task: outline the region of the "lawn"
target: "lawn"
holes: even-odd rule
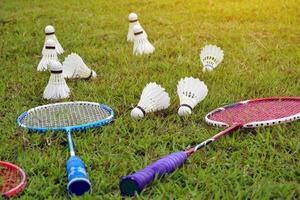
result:
[[[203,119],[206,113],[217,107],[237,101],[253,98],[275,96],[300,96],[300,12],[299,1],[295,0],[234,1],[236,0],[208,1],[159,0],[153,1],[61,1],[55,0],[47,1],[37,0],[33,1],[1,0],[0,5],[0,70],[0,94],[1,98],[0,111],[0,160],[9,161],[23,167],[28,177],[28,184],[20,199],[67,199],[65,162],[68,158],[67,140],[63,133],[31,134],[16,126],[16,119],[20,113],[32,107],[49,103],[42,99],[43,91],[47,84],[50,72],[37,72],[36,68],[41,56],[41,51],[44,40],[44,27],[51,23],[56,29],[56,34],[65,51],[60,60],[73,51],[81,55],[87,64],[98,73],[98,79],[90,81],[79,80],[67,82],[72,91],[69,101],[84,100],[104,103],[111,106],[117,115],[114,122],[102,128],[74,134],[74,142],[79,156],[85,161],[93,189],[92,193],[80,199],[120,199],[118,184],[121,177],[140,169],[166,154],[184,149],[190,145],[203,141],[222,129],[206,125]],[[241,130],[220,140],[194,155],[183,167],[161,180],[157,180],[136,198],[139,199],[300,199],[300,125],[299,121],[289,124],[252,130]],[[130,118],[130,111],[137,103],[142,90],[146,83],[152,81],[159,83],[169,92],[171,99],[171,106],[163,112],[148,115],[144,119],[137,121]],[[179,79],[186,76],[198,77],[207,84],[209,90],[207,98],[195,108],[192,116],[182,119],[177,114],[179,100],[176,93],[176,84]],[[126,41],[128,26],[127,16],[131,12],[136,12],[141,22],[156,50],[153,55],[138,57],[132,55],[132,44]],[[224,60],[214,72],[203,73],[199,58],[200,49],[207,44],[216,44],[224,50]]]

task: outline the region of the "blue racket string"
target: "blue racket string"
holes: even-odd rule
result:
[[[26,127],[31,128],[46,128],[50,129],[59,128],[64,129],[62,128],[73,126],[80,126],[84,127],[84,125],[100,121],[109,118],[112,114],[111,110],[106,109],[96,104],[86,104],[74,103],[72,104],[50,104],[49,106],[45,106],[39,107],[29,110],[22,120],[21,119],[21,124]]]

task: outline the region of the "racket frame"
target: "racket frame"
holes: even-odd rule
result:
[[[205,121],[210,125],[216,126],[219,127],[229,127],[230,125],[226,123],[209,119],[209,117],[213,115],[218,112],[225,110],[227,108],[238,106],[242,104],[246,104],[254,102],[262,101],[279,100],[300,100],[300,97],[269,97],[267,98],[260,98],[249,100],[242,101],[232,104],[227,105],[223,107],[220,107],[208,113],[205,117]],[[244,124],[242,124],[241,128],[248,128],[263,127],[270,126],[278,124],[290,122],[295,120],[300,119],[300,113],[293,115],[287,117],[270,120],[262,121],[256,121]]]
[[[2,194],[0,194],[4,197],[11,197],[15,196],[19,193],[22,192],[27,184],[27,182],[26,175],[23,169],[16,165],[8,162],[2,161],[0,161],[0,166],[5,166],[3,167],[13,169],[19,172],[20,178],[20,183],[18,183],[18,185],[8,191],[7,191]]]
[[[72,131],[70,132],[85,130],[91,128],[99,127],[112,121],[114,117],[114,113],[112,109],[109,107],[103,104],[91,102],[83,101],[76,101],[74,102],[67,102],[50,104],[44,105],[29,109],[29,110],[22,113],[17,119],[17,124],[22,127],[27,129],[30,131],[44,133],[50,131],[66,131],[64,132]],[[29,113],[34,111],[52,106],[58,105],[62,105],[63,104],[87,104],[99,106],[107,111],[111,114],[108,118],[100,120],[95,122],[89,123],[87,123],[83,125],[79,125],[62,127],[44,128],[27,126],[21,123],[22,121]]]

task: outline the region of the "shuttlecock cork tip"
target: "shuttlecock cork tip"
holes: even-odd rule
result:
[[[136,22],[138,19],[138,17],[136,13],[130,13],[128,17],[129,22]]]
[[[48,39],[45,44],[46,49],[48,47],[54,47],[55,49],[56,42],[54,40],[50,39]]]
[[[140,25],[136,25],[133,27],[133,31],[135,35],[142,34],[143,33],[143,29]]]
[[[210,72],[213,71],[213,67],[212,64],[206,64],[203,69],[202,71],[205,72],[206,71]]]
[[[51,73],[62,73],[62,64],[58,61],[52,61],[50,64]]]
[[[144,111],[138,107],[135,107],[131,112],[131,117],[135,119],[139,119],[144,117]]]
[[[97,76],[96,72],[93,70],[92,71],[92,78],[96,78]]]
[[[55,30],[53,26],[51,25],[47,25],[45,28],[45,34],[47,35],[56,33],[55,32]]]
[[[178,111],[178,115],[182,117],[182,116],[186,116],[191,114],[192,113],[192,109],[190,107],[183,105],[179,107]]]
[[[90,77],[84,78],[87,80],[93,79],[97,77],[97,75],[95,71],[93,70],[91,70],[91,72],[89,76]]]

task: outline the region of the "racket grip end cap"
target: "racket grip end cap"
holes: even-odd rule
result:
[[[87,176],[87,175],[84,163],[83,162],[79,157],[75,156],[71,156],[67,162],[67,166],[66,167],[67,169],[68,183],[67,187],[69,195],[72,196],[74,195],[79,196],[83,195],[86,192],[90,191],[91,187],[91,184]]]
[[[139,193],[148,185],[154,180],[157,175],[158,178],[162,177],[167,174],[172,172],[184,164],[188,157],[187,153],[183,151],[173,153],[162,158],[149,165],[143,169],[133,174],[126,176],[121,179],[120,184],[121,195],[126,196],[133,196],[137,193]]]

